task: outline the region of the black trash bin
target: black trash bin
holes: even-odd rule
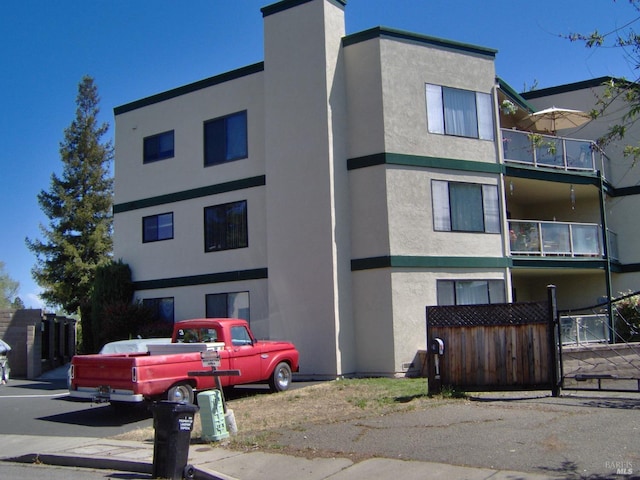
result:
[[[184,478],[193,478],[193,467],[187,468],[188,455],[191,433],[193,429],[194,415],[199,410],[198,406],[188,403],[165,401],[152,403],[155,430],[154,441],[153,468],[152,473],[154,478],[162,478],[174,480],[180,480]]]

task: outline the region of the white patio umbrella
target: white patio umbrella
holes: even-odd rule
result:
[[[552,107],[531,114],[524,118],[519,124],[528,130],[532,128],[538,131],[554,133],[558,130],[568,129],[578,127],[592,120],[589,114],[583,111]]]
[[[0,339],[0,355],[6,355],[11,349],[11,348],[7,343]]]

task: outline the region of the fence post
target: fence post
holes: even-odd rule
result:
[[[548,320],[548,326],[547,330],[548,334],[549,361],[550,365],[550,379],[552,396],[557,398],[560,394],[560,387],[558,363],[558,342],[556,336],[556,325],[558,321],[557,317],[556,286],[554,285],[547,285],[548,301],[548,307],[549,311]]]
[[[439,394],[441,391],[441,379],[436,379],[435,370],[435,362],[432,356],[434,354],[430,351],[431,331],[429,323],[429,308],[427,305],[425,314],[426,322],[426,358],[427,380],[427,394],[430,395]]]

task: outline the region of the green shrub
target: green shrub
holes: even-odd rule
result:
[[[626,342],[640,342],[640,295],[629,295],[613,303],[615,334],[615,343]]]

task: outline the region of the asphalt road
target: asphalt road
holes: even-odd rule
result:
[[[108,405],[73,400],[69,398],[65,379],[41,380],[28,380],[12,379],[8,384],[0,386],[0,434],[60,436],[67,437],[109,437],[136,429],[151,426],[153,422],[152,414],[147,408],[134,408],[125,412],[117,412]]]
[[[128,409],[115,410],[107,404],[97,404],[87,401],[74,400],[69,397],[65,378],[57,378],[37,380],[12,379],[8,384],[0,386],[0,434],[57,436],[70,437],[91,437],[100,438],[113,436],[137,429],[153,426],[153,416],[147,405],[135,406]],[[245,385],[237,387],[227,394],[229,399],[270,393],[267,385]],[[290,387],[294,389],[310,385],[318,382],[296,382]]]
[[[111,471],[64,467],[50,466],[44,465],[22,464],[7,462],[0,462],[0,478],[5,479],[36,480],[46,479],[47,480],[100,480],[110,479],[119,480],[143,480],[152,479],[151,475],[147,475],[139,473],[109,472]]]

